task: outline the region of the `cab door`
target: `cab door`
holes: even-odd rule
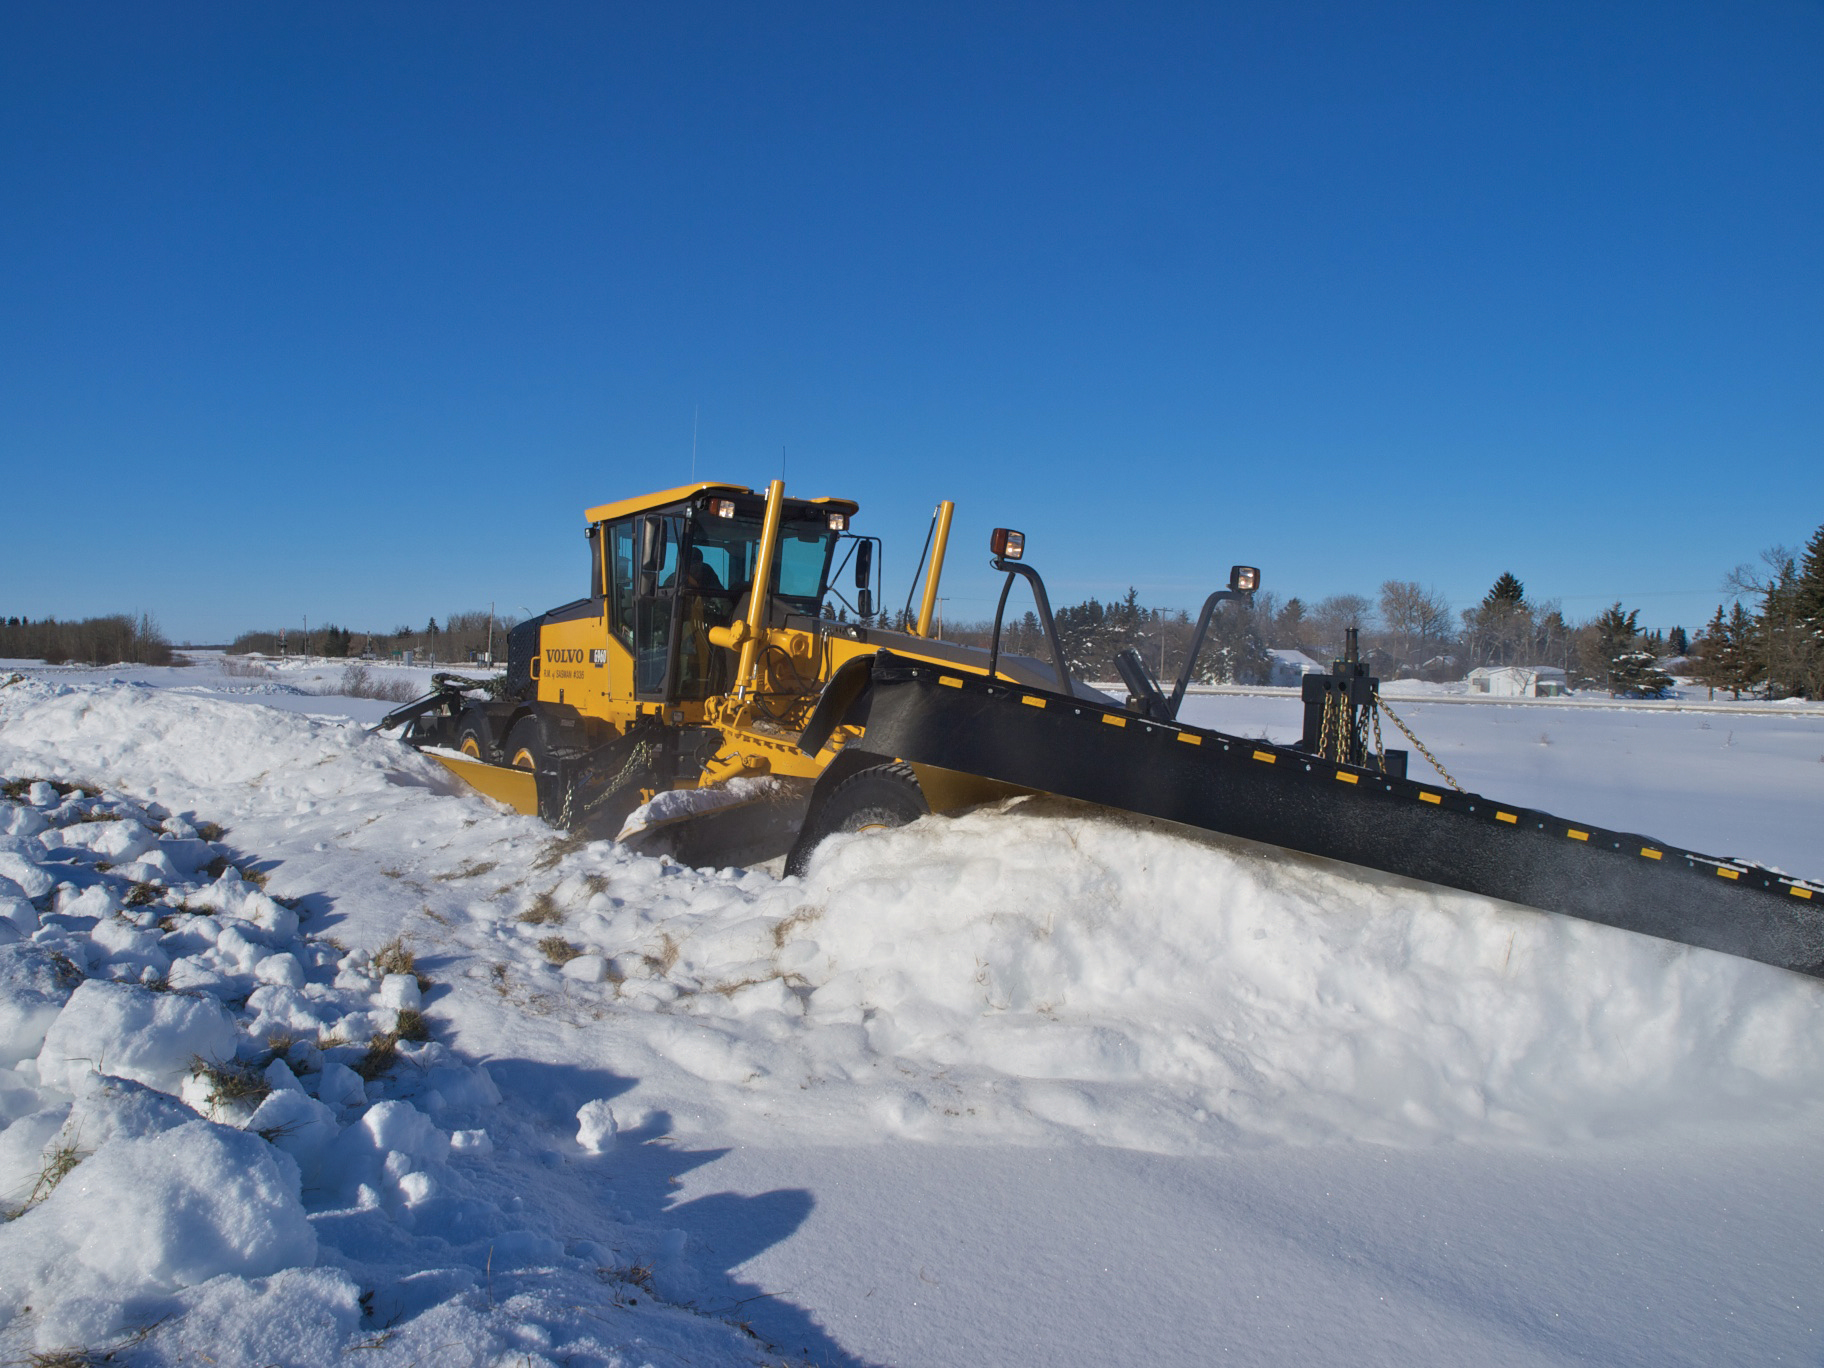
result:
[[[634,654],[638,518],[629,518],[605,526],[608,638],[607,643],[606,688],[610,699],[626,702],[635,697],[635,658]]]
[[[617,587],[617,606],[630,629],[624,636],[632,657],[632,697],[642,701],[671,701],[675,694],[676,622],[678,603],[679,568],[684,531],[684,517],[676,514],[644,514],[623,524],[631,541],[630,551],[631,573],[627,592]]]

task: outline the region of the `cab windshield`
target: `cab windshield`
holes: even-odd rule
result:
[[[724,611],[732,615],[751,589],[761,534],[759,519],[708,517],[700,513],[695,521],[682,580],[684,590],[727,602]],[[829,559],[838,534],[828,529],[826,520],[820,518],[815,522],[782,521],[771,592],[791,612],[815,616],[820,603]]]

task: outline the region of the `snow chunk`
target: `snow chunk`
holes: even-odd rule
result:
[[[49,829],[49,823],[40,813],[31,808],[8,801],[0,801],[0,835],[15,836],[23,838],[36,836]]]
[[[449,1153],[449,1136],[434,1124],[430,1117],[407,1102],[394,1100],[378,1103],[364,1114],[360,1124],[376,1149],[382,1151],[398,1151],[423,1160],[440,1163]]]
[[[0,1064],[10,1069],[23,1060],[38,1056],[48,1030],[83,977],[71,963],[39,945],[20,943],[0,946]]]
[[[494,1144],[488,1132],[484,1129],[467,1129],[454,1131],[451,1135],[451,1153],[478,1158],[488,1156],[494,1152]]]
[[[577,1142],[584,1150],[594,1154],[604,1153],[614,1149],[618,1130],[615,1116],[607,1101],[598,1099],[584,1104],[576,1114],[578,1123]]]
[[[216,1001],[154,992],[141,987],[89,980],[77,988],[47,1031],[38,1059],[39,1074],[45,1085],[72,1090],[83,1073],[100,1072],[133,1079],[168,1093],[177,1093],[196,1058],[220,1062],[234,1057],[236,1034],[232,1020]]]
[[[26,840],[9,836],[0,836],[0,878],[9,882],[17,888],[19,896],[34,900],[46,896],[55,886],[55,879],[41,867],[46,856],[36,840]]]
[[[415,977],[405,973],[387,974],[382,980],[377,995],[380,1004],[395,1011],[418,1010],[422,1004],[421,991]]]
[[[317,1095],[320,1100],[333,1107],[365,1106],[367,1100],[363,1081],[352,1069],[343,1064],[331,1062],[324,1065],[319,1076]]]
[[[305,973],[299,960],[292,953],[280,953],[264,957],[255,964],[255,977],[263,983],[301,990],[305,983]]]
[[[32,903],[20,894],[6,892],[8,888],[18,888],[9,880],[0,879],[0,921],[6,922],[16,933],[18,938],[28,938],[39,929],[40,919],[38,911]]]
[[[30,1305],[40,1349],[104,1341],[132,1325],[150,1298],[225,1275],[263,1277],[290,1266],[314,1264],[317,1240],[299,1201],[296,1178],[261,1139],[198,1120],[154,1135],[112,1141],[89,1157],[41,1204],[0,1229],[0,1315],[9,1320]]]
[[[118,864],[134,860],[152,850],[158,843],[157,836],[133,819],[103,822],[90,822],[63,828],[56,833],[56,844],[64,850],[87,850],[98,859]]]
[[[341,1130],[330,1108],[297,1088],[275,1090],[264,1099],[248,1121],[244,1129],[265,1136],[273,1144],[291,1155],[298,1164],[303,1180],[313,1186],[327,1148]]]
[[[603,956],[596,954],[584,954],[572,958],[563,965],[560,971],[564,977],[574,980],[586,982],[601,982],[607,977],[607,963]]]
[[[234,868],[225,869],[218,881],[185,899],[191,906],[211,908],[223,916],[257,927],[264,940],[275,946],[294,938],[299,928],[296,913],[280,905],[253,885],[242,881]]]

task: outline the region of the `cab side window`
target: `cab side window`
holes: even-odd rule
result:
[[[629,519],[609,527],[610,615],[612,631],[631,649],[633,641],[635,576],[634,571],[637,520]]]

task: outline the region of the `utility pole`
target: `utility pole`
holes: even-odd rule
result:
[[[495,603],[491,600],[489,619],[487,645],[487,663],[491,666],[493,662],[493,654],[492,645],[494,622],[494,615]],[[693,454],[693,476],[694,474],[694,452]]]

